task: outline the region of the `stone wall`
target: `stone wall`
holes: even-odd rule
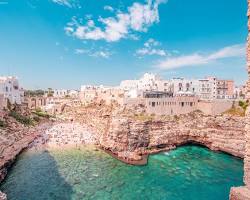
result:
[[[215,115],[220,114],[232,108],[234,102],[232,101],[234,100],[214,100],[208,101],[202,100],[198,102],[198,110],[199,110],[208,115]]]

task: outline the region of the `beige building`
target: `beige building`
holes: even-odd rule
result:
[[[81,102],[85,105],[92,103],[96,103],[103,102],[109,105],[110,104],[113,102],[116,102],[121,105],[123,104],[124,94],[124,90],[123,90],[119,88],[112,87],[96,86],[82,86],[81,89],[80,95],[79,95]]]
[[[235,86],[234,85],[234,81],[232,80],[217,80],[217,99],[232,99],[234,96],[234,90]]]
[[[174,96],[168,93],[160,92],[152,92],[148,93],[145,93],[144,96],[145,101],[146,111],[149,114],[162,115],[175,115],[186,114],[194,111],[198,109],[197,108],[198,98],[192,95],[188,96],[187,95],[183,96]]]

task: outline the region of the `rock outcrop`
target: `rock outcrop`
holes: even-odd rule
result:
[[[25,126],[19,122],[14,119],[14,118],[9,116],[8,112],[7,112],[3,114],[4,127],[0,127],[0,183],[6,177],[8,170],[11,166],[15,160],[17,156],[33,142],[35,138],[43,132],[50,124],[50,122],[40,124],[40,125],[34,127],[32,126]],[[5,200],[7,199],[6,195],[0,192],[0,200]]]
[[[79,109],[73,114],[68,115],[78,122],[87,124],[94,129],[98,136],[99,140],[99,145],[104,149],[111,152],[119,158],[126,161],[136,160],[140,161],[143,157],[145,155],[175,148],[178,146],[191,142],[197,143],[205,146],[213,150],[226,152],[232,155],[243,158],[244,157],[245,143],[245,133],[244,129],[245,125],[245,121],[244,117],[228,116],[223,115],[215,116],[207,116],[198,111],[190,114],[177,116],[163,116],[159,117],[155,116],[148,116],[144,115],[142,110],[138,109],[131,110],[127,110],[123,108],[116,108],[101,106],[96,105],[96,106]]]
[[[230,200],[250,200],[250,109],[248,106],[246,121],[246,128],[245,126],[246,133],[245,137],[246,143],[245,151],[244,164],[244,182],[246,186],[245,187],[233,188],[231,189],[230,196]],[[250,100],[250,0],[248,0],[248,10],[247,14],[248,20],[248,29],[247,48],[247,53],[246,51],[247,59],[248,79],[247,86],[247,99]]]

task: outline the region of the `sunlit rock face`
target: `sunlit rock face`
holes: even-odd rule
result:
[[[223,151],[239,157],[244,157],[245,143],[245,130],[244,132],[245,122],[243,117],[233,117],[219,116],[215,117],[209,116],[205,116],[198,112],[187,115],[179,116],[178,118],[174,117],[170,117],[167,119],[147,121],[142,121],[124,117],[112,118],[100,142],[103,148],[105,148],[122,157],[126,157],[129,159],[140,159],[140,155],[160,151],[161,149],[168,150],[189,142],[195,142],[203,145],[213,150]]]
[[[246,131],[246,142],[247,140],[246,149],[246,154],[244,162],[245,162],[245,168],[244,166],[245,172],[245,182],[249,189],[250,187],[250,111],[248,108]],[[248,34],[247,51],[247,63],[249,79],[247,87],[248,89],[248,99],[250,99],[250,33]],[[248,0],[248,20],[250,15],[250,0]],[[248,29],[250,32],[250,21],[249,19],[248,21]]]
[[[247,121],[246,128],[246,152],[244,161],[245,179],[245,183],[250,190],[250,111],[248,107],[247,114],[247,118],[246,123]],[[248,94],[247,97],[249,101],[250,99],[250,34],[249,32],[248,36],[247,45],[247,63],[248,73],[249,79],[247,85],[248,90]],[[248,14],[247,12],[248,18],[248,31],[250,32],[250,20],[249,21],[250,13],[250,0],[248,0]]]
[[[248,110],[247,122],[246,129],[246,151],[244,161],[244,168],[245,174],[244,179],[245,183],[250,190],[250,119],[249,108]]]
[[[246,143],[245,149],[244,166],[244,180],[246,187],[234,188],[231,189],[230,198],[230,200],[250,200],[250,110],[248,107],[247,111],[246,122],[246,128],[245,126],[246,133],[245,137]],[[250,17],[250,0],[248,0],[248,10],[247,14],[248,18],[248,32],[247,45],[247,54],[246,52],[247,59],[248,79],[247,88],[248,92],[247,99],[250,100]]]
[[[176,116],[163,116],[153,117],[140,114],[143,112],[135,110],[131,111],[126,109],[116,108],[111,109],[108,107],[95,105],[91,108],[85,108],[79,109],[75,112],[70,117],[74,116],[74,120],[92,127],[97,135],[97,143],[103,148],[110,151],[119,157],[132,160],[140,160],[142,155],[156,152],[164,150],[168,150],[189,142],[195,142],[203,145],[213,150],[226,152],[235,156],[244,158],[245,146],[245,118],[241,117],[220,115],[218,116],[209,116],[205,115],[200,112],[196,112],[184,115]]]

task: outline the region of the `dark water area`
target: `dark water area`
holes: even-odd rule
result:
[[[230,187],[235,186],[239,186],[243,184],[243,161],[229,155],[208,150],[199,146],[184,146],[171,151],[167,153],[162,153],[150,156],[148,165],[144,166],[133,166],[125,164],[115,159],[101,151],[95,151],[90,147],[79,150],[75,149],[71,149],[44,151],[38,151],[28,150],[20,155],[7,177],[0,187],[0,189],[8,195],[8,199],[13,200],[80,200],[85,199],[116,200],[187,200],[228,200]]]

